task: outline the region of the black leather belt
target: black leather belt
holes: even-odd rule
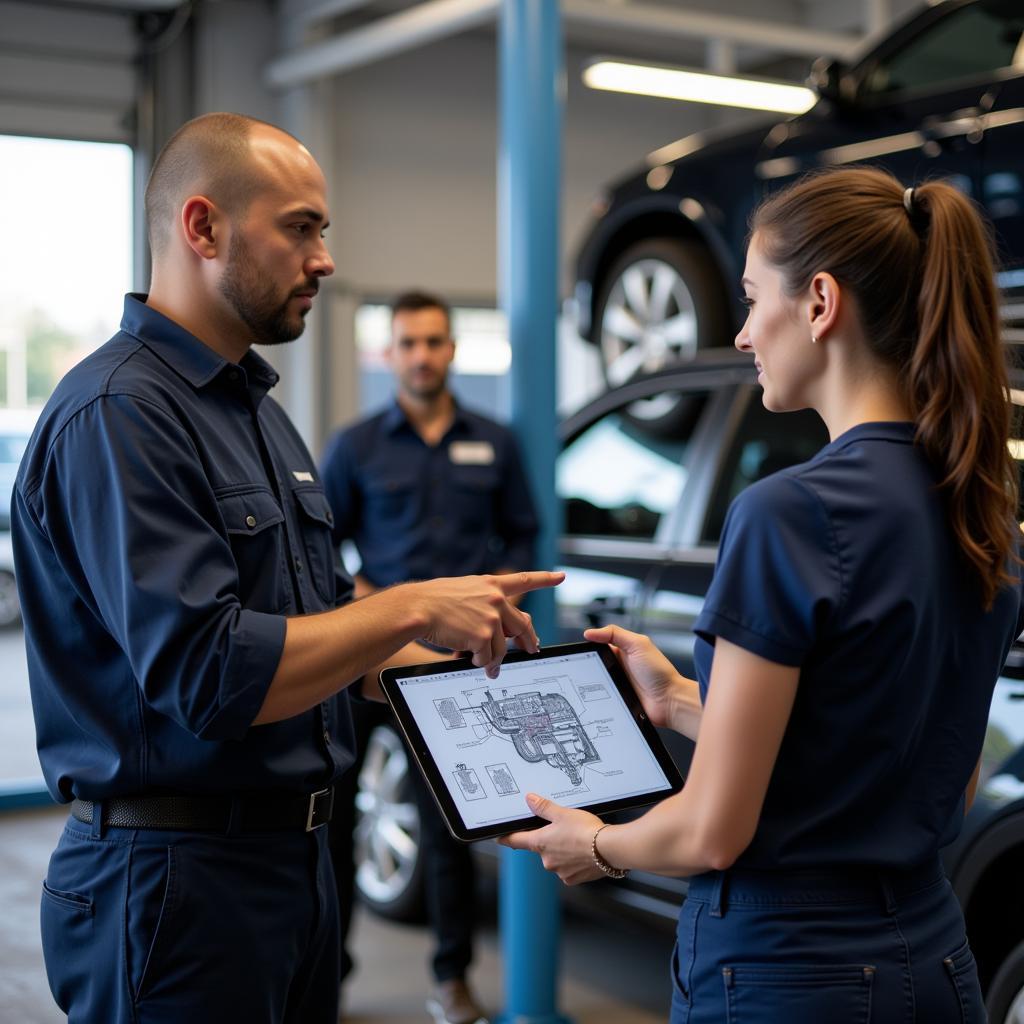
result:
[[[210,831],[214,832],[311,831],[327,824],[333,814],[334,788],[327,788],[308,795],[270,795],[233,798],[169,795],[109,799],[102,802],[104,826],[118,828]],[[71,805],[71,813],[79,821],[92,825],[95,805],[91,802],[75,799]]]

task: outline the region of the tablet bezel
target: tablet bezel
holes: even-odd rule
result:
[[[533,815],[474,828],[467,828],[405,699],[397,679],[479,669],[467,657],[418,665],[387,668],[380,673],[381,688],[393,711],[406,740],[451,833],[458,840],[469,843],[518,831],[540,828],[549,822]],[[632,718],[668,781],[666,788],[613,800],[584,805],[579,808],[598,815],[652,804],[676,793],[682,788],[683,780],[655,727],[648,719],[625,672],[614,653],[604,644],[585,641],[542,648],[536,654],[515,650],[508,652],[503,663],[534,661],[592,652],[598,654]]]

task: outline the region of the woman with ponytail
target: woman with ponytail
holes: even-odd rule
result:
[[[531,794],[530,808],[551,824],[504,840],[512,847],[535,850],[569,885],[635,869],[691,878],[673,959],[672,1024],[865,1024],[981,1022],[986,1016],[962,914],[939,863],[939,849],[954,838],[973,795],[992,690],[1010,645],[1022,629],[1016,471],[1008,451],[1009,413],[989,234],[970,200],[940,181],[907,189],[883,171],[856,167],[810,176],[764,203],[754,214],[743,284],[749,314],[735,344],[753,357],[768,410],[815,409],[832,439],[813,459],[753,484],[734,501],[726,521],[714,578],[695,628],[697,681],[682,678],[647,638],[610,626],[585,634],[617,648],[651,720],[698,741],[685,788],[635,821],[615,826]]]

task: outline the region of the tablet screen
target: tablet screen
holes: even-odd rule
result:
[[[498,680],[488,679],[481,668],[403,675],[401,668],[388,671],[433,760],[438,775],[469,832],[531,816],[524,794],[532,791],[571,807],[602,805],[671,791],[673,787],[598,653],[592,650],[504,663]]]

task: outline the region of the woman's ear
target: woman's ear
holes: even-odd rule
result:
[[[835,278],[829,272],[818,272],[813,277],[808,287],[806,304],[809,330],[812,337],[818,340],[823,339],[835,325],[838,319],[842,298],[841,290]]]

